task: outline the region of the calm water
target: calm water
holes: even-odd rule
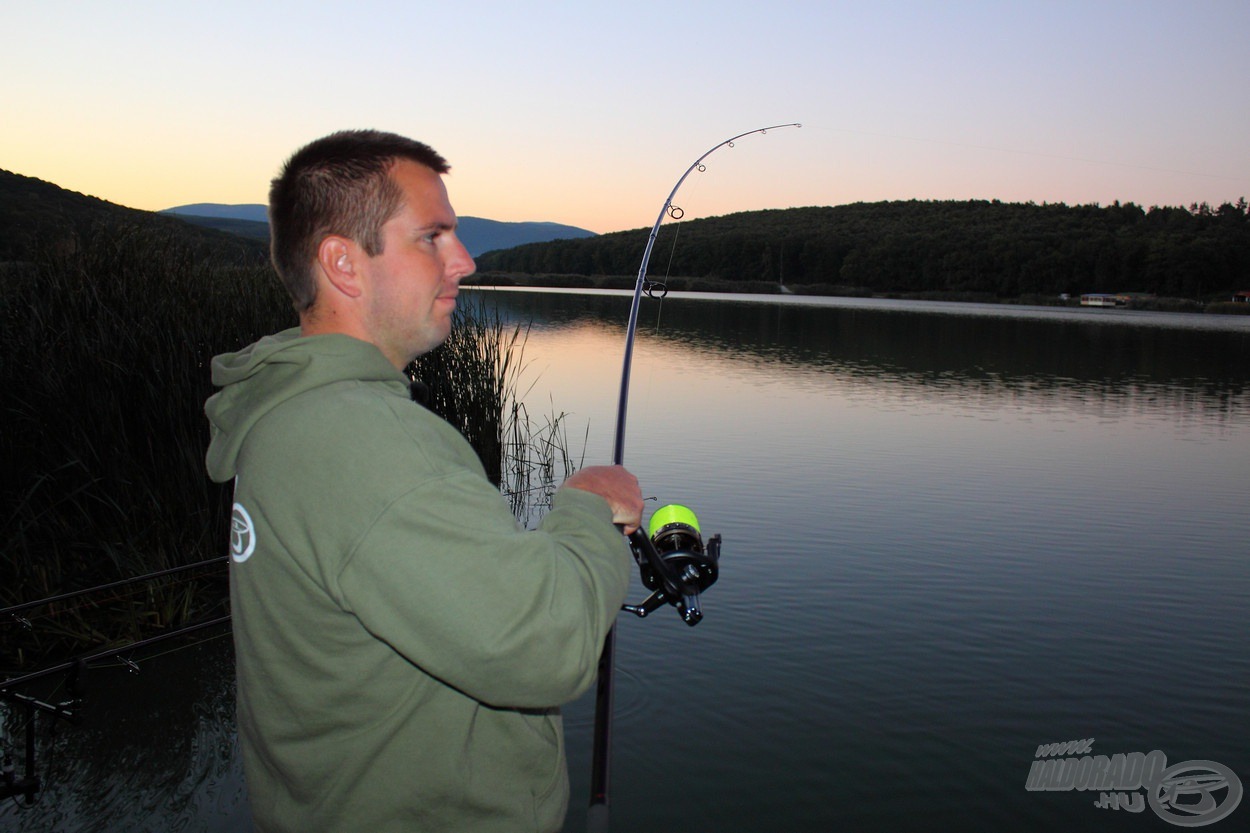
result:
[[[1141,814],[1096,808],[1099,792],[1025,790],[1037,745],[1094,737],[1093,755],[1163,750],[1170,764],[1214,760],[1250,783],[1250,500],[1250,318],[857,301],[670,298],[645,304],[635,360],[625,461],[659,502],[687,502],[725,542],[720,581],[704,598],[705,621],[691,630],[667,609],[646,620],[620,619],[612,805],[615,830],[667,831],[1060,829],[1095,831],[1173,829],[1148,808]],[[153,661],[139,678],[103,671],[101,697],[135,722],[103,719],[61,732],[47,802],[65,830],[247,830],[245,801],[230,726],[229,657],[210,645],[196,657]],[[531,414],[562,411],[588,463],[610,459],[627,296],[489,292],[508,317],[534,323],[526,349]],[[574,797],[567,830],[583,830],[593,706],[589,696],[566,709]],[[45,830],[48,822],[4,809],[0,829]],[[1246,829],[1248,801],[1213,829]],[[154,733],[141,715],[163,702],[166,721]],[[86,825],[87,811],[102,813],[111,826]]]

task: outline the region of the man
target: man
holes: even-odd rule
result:
[[[467,443],[451,426],[410,400],[404,366],[448,337],[459,282],[475,269],[456,233],[456,220],[442,178],[448,164],[424,144],[391,134],[357,131],[332,134],[297,151],[271,186],[270,209],[273,261],[300,315],[300,326],[213,360],[213,382],[223,388],[205,406],[212,428],[207,468],[219,483],[235,478],[231,584],[238,677],[238,724],[253,813],[258,831],[558,831],[567,808],[568,786],[558,705],[576,697],[593,682],[599,650],[626,593],[632,562],[618,526],[632,531],[640,522],[642,499],[636,479],[620,467],[590,467],[568,478],[537,531],[521,531]]]

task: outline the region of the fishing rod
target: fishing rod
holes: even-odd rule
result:
[[[702,618],[700,594],[717,580],[722,536],[714,535],[704,545],[696,514],[684,505],[670,504],[657,509],[652,515],[647,533],[636,529],[629,537],[630,550],[639,566],[642,583],[653,593],[639,605],[624,605],[622,609],[643,618],[666,603],[675,607],[685,624],[695,626]],[[664,298],[668,290],[662,282],[647,280],[647,269],[652,251],[665,216],[679,221],[685,213],[672,201],[691,172],[705,170],[704,160],[724,146],[733,147],[736,140],[776,129],[802,126],[796,122],[750,130],[722,141],[701,155],[679,178],[664,203],[647,240],[633,293],[626,335],[613,450],[613,464],[623,465],[626,420],[633,353],[641,296]],[[598,667],[590,805],[588,813],[588,832],[605,833],[609,830],[609,793],[615,626],[607,632]]]
[[[47,606],[51,604],[85,595],[121,587],[190,570],[225,563],[229,556],[220,556],[205,560],[149,573],[104,584],[65,593],[0,609],[0,619],[7,617],[28,628],[31,624],[18,614],[30,609]]]
[[[132,672],[138,672],[139,666],[134,660],[122,656],[159,643],[230,622],[230,614],[212,618],[120,646],[106,649],[22,675],[0,680],[0,700],[25,710],[24,776],[18,777],[15,763],[6,742],[0,742],[0,800],[15,798],[21,806],[33,806],[43,785],[36,766],[36,715],[41,714],[77,723],[85,700],[83,680],[90,664],[115,657]],[[34,627],[25,614],[33,609],[84,596],[226,562],[228,557],[222,556],[53,596],[0,609],[0,624],[7,620],[29,630]],[[56,702],[21,693],[17,688],[52,675],[65,673],[69,698]],[[4,740],[3,726],[0,726],[0,741]]]

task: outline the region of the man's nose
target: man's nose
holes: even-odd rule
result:
[[[446,271],[448,275],[458,281],[473,274],[476,270],[476,264],[464,245],[457,236],[455,240],[455,247],[447,262]]]

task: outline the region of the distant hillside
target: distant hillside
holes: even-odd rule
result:
[[[200,218],[235,219],[256,222],[268,225],[267,206],[260,204],[231,204],[197,203],[165,209],[159,212],[164,214],[188,215]]]
[[[562,239],[578,239],[596,236],[594,232],[571,226],[548,222],[504,222],[472,217],[460,217],[459,235],[472,256],[476,257],[488,251],[511,248],[520,245]],[[266,205],[254,204],[231,205],[207,203],[200,203],[167,209],[160,213],[174,214],[189,222],[258,239],[268,240],[267,211]]]
[[[1070,206],[1059,204],[1009,204],[996,201],[905,201],[748,212],[664,225],[654,247],[650,274],[832,288],[845,287],[880,293],[965,293],[1012,297],[1093,292],[1136,292],[1199,300],[1217,299],[1236,290],[1250,289],[1250,214],[1243,198],[1233,205],[1143,209],[1133,204]],[[638,229],[585,239],[532,244],[479,257],[478,271],[542,275],[636,275],[650,229]]]
[[[474,257],[491,251],[508,249],[521,245],[559,240],[595,238],[597,233],[582,228],[550,222],[505,222],[466,216],[459,218],[459,236]]]
[[[267,253],[264,244],[219,231],[195,226],[176,218],[130,208],[72,191],[38,179],[0,169],[0,261],[27,259],[38,246],[56,245],[76,237],[81,240],[102,229],[112,230],[136,226],[160,230],[177,236],[203,254],[233,261],[252,262],[263,259]]]

